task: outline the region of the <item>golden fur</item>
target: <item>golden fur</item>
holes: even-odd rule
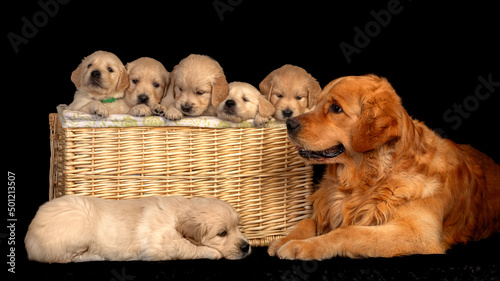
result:
[[[270,120],[275,110],[274,106],[253,86],[251,84],[243,82],[231,82],[229,85],[229,93],[227,98],[217,106],[216,110],[217,112],[217,116],[222,119],[234,122],[240,122],[251,119],[258,125],[264,124]]]
[[[214,198],[205,198],[197,197],[189,199],[179,196],[161,196],[122,200],[108,200],[92,197],[67,195],[48,202],[41,206],[31,223],[25,238],[25,244],[29,259],[41,262],[60,263],[105,260],[121,261],[130,260],[153,260],[198,259],[202,258],[211,259],[240,259],[250,254],[251,250],[247,240],[238,228],[239,215],[228,203]]]
[[[268,253],[284,259],[322,260],[337,256],[360,257],[388,257],[415,254],[442,254],[454,244],[485,238],[500,230],[500,166],[484,154],[467,145],[460,145],[440,137],[422,123],[411,118],[401,105],[400,98],[386,79],[372,75],[343,77],[335,80],[326,86],[315,110],[287,121],[290,138],[300,147],[299,153],[313,163],[329,164],[319,189],[310,198],[313,203],[313,218],[301,221],[287,237],[276,241],[269,248]]]
[[[147,116],[152,114],[152,111],[162,110],[159,103],[166,93],[170,79],[170,74],[160,62],[154,59],[147,57],[143,57],[129,63],[127,63],[126,67],[130,82],[130,86],[125,90],[125,101],[130,108],[129,114],[135,116]]]
[[[73,110],[80,111],[91,114],[95,114],[106,117],[110,114],[123,114],[128,112],[129,107],[123,99],[125,90],[129,85],[129,79],[125,68],[123,64],[117,56],[109,52],[101,51],[97,51],[83,59],[79,66],[72,72],[71,81],[75,84],[77,91],[75,92],[73,101],[67,108]],[[112,97],[116,101],[104,103],[100,101],[111,99]]]
[[[229,91],[229,87],[222,68],[218,62],[208,56],[204,55],[191,54],[179,62],[172,71],[171,76],[171,82],[168,89],[166,97],[160,103],[166,108],[166,112],[158,112],[157,115],[164,115],[167,119],[174,120],[180,119],[184,116],[216,116],[215,109],[219,103],[226,99]]]
[[[297,66],[287,64],[273,71],[263,79],[259,85],[260,92],[266,96],[271,103],[275,106],[275,111],[274,115],[275,119],[283,121],[291,117],[297,116],[304,113],[308,109],[313,109],[317,103],[318,96],[321,91],[321,87],[314,77],[313,77],[302,68]]]

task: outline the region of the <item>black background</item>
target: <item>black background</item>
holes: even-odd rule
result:
[[[401,97],[409,114],[458,143],[468,143],[500,162],[500,152],[497,139],[499,124],[498,109],[500,88],[496,85],[485,100],[474,99],[475,89],[481,84],[478,77],[500,82],[500,51],[498,8],[491,2],[431,2],[400,0],[397,10],[383,26],[374,19],[373,12],[379,13],[398,1],[329,1],[272,1],[184,1],[70,1],[50,7],[50,15],[39,3],[58,2],[41,0],[4,4],[2,15],[3,41],[2,107],[8,111],[3,115],[5,161],[7,170],[16,174],[16,277],[22,272],[37,272],[54,280],[82,276],[106,280],[119,279],[113,273],[125,271],[128,275],[156,277],[188,276],[195,266],[200,268],[195,275],[246,279],[305,278],[297,268],[315,269],[311,274],[363,279],[396,276],[412,279],[431,278],[428,272],[433,272],[442,279],[451,276],[497,276],[499,257],[484,257],[499,250],[498,235],[487,240],[456,247],[447,256],[421,256],[391,259],[372,259],[357,261],[340,258],[314,265],[300,262],[284,262],[266,256],[263,249],[257,249],[256,254],[244,261],[197,261],[162,263],[94,263],[79,265],[45,265],[27,262],[22,241],[28,225],[39,205],[48,200],[49,150],[48,114],[56,111],[57,104],[70,104],[75,89],[69,77],[83,57],[97,50],[112,51],[125,63],[143,56],[150,56],[162,62],[169,71],[183,58],[192,53],[206,54],[217,60],[224,69],[228,81],[246,81],[256,86],[269,72],[287,63],[303,67],[317,79],[322,87],[337,77],[370,73],[387,77]],[[469,110],[465,109],[460,124],[444,118],[444,113],[465,102]],[[339,45],[343,42],[359,49],[348,62]],[[356,42],[356,27],[364,31],[368,25],[369,42]],[[2,227],[1,233],[2,256],[7,245],[7,229]],[[17,47],[8,39],[14,36],[26,37]],[[220,9],[229,8],[218,12],[213,3],[218,4]],[[28,20],[35,28],[25,27]],[[420,263],[423,268],[413,268]],[[489,92],[483,87],[482,94]]]

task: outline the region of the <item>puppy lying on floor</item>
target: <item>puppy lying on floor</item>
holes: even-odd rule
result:
[[[274,119],[283,121],[291,117],[297,116],[304,113],[308,109],[313,109],[317,102],[318,96],[321,91],[321,87],[314,77],[313,77],[302,68],[297,66],[287,64],[273,71],[263,79],[259,86],[261,93],[266,96],[275,107]]]
[[[193,198],[189,199],[179,196],[165,196],[123,200],[108,200],[92,197],[66,195],[48,202],[41,206],[31,223],[25,238],[25,244],[29,259],[41,262],[60,263],[107,260],[119,261],[134,260],[148,260],[152,261],[182,259],[241,259],[250,254],[251,250],[247,240],[238,228],[239,215],[227,202],[213,198]]]
[[[342,77],[330,82],[324,89],[315,110],[287,120],[289,138],[299,146],[299,154],[310,163],[327,164],[327,169],[319,189],[309,198],[313,203],[313,218],[300,221],[288,236],[272,243],[268,250],[269,254],[285,259],[322,260],[337,256],[360,257],[387,257],[416,254],[442,254],[454,244],[486,238],[500,230],[500,166],[486,155],[467,145],[461,145],[440,137],[421,122],[411,118],[403,107],[400,98],[387,80],[374,75]]]
[[[203,55],[192,54],[182,60],[173,69],[171,75],[171,82],[168,89],[166,97],[162,99],[161,103],[166,109],[166,111],[155,111],[155,115],[165,116],[168,120],[176,120],[181,119],[184,115],[189,116],[216,116],[215,109],[219,103],[226,99],[229,91],[229,87],[222,69],[218,62],[208,56]]]
[[[97,51],[83,59],[79,66],[72,72],[71,79],[77,89],[74,95],[74,100],[68,107],[69,110],[74,110],[106,117],[110,114],[125,114],[129,111],[129,107],[123,99],[125,90],[129,85],[129,80],[125,67],[119,58],[115,55],[109,52],[101,51]]]
[[[250,119],[254,119],[255,124],[260,125],[269,121],[274,113],[275,109],[273,105],[254,87],[251,84],[243,82],[231,82],[229,85],[229,93],[227,98],[217,106],[217,116],[222,119],[238,123]]]
[[[131,62],[126,65],[127,72],[130,80],[130,85],[125,92],[125,101],[130,108],[129,114],[135,116],[148,116],[152,114],[152,111],[162,110],[159,103],[166,93],[170,79],[170,74],[160,62],[154,59],[147,57],[143,57]]]

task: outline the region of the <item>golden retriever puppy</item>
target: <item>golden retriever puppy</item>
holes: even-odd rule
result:
[[[442,254],[454,244],[485,238],[500,230],[500,166],[487,156],[468,145],[461,145],[442,138],[422,123],[411,118],[403,107],[400,98],[387,80],[373,75],[344,77],[334,80],[325,87],[315,110],[287,120],[287,127],[290,138],[299,146],[299,154],[309,162],[328,165],[320,187],[310,198],[314,205],[312,218],[301,221],[288,236],[271,244],[268,253],[284,259],[322,260],[337,256],[360,257],[389,257],[416,254]]]
[[[254,119],[255,124],[260,125],[270,121],[275,110],[274,106],[253,86],[251,84],[243,82],[231,82],[229,85],[229,93],[227,98],[217,106],[216,110],[217,112],[217,116],[222,119],[238,123],[250,119]]]
[[[168,89],[167,95],[160,104],[166,107],[166,112],[158,112],[155,114],[164,116],[168,119],[173,120],[177,120],[185,116],[216,116],[215,109],[219,103],[226,99],[229,91],[229,87],[222,69],[218,62],[208,56],[204,55],[191,54],[179,62],[172,71],[171,76],[171,82]]]
[[[129,111],[129,107],[123,99],[125,90],[129,85],[129,81],[126,69],[120,59],[115,55],[109,52],[103,51],[97,51],[83,59],[79,66],[72,72],[71,79],[77,89],[74,95],[73,101],[68,107],[68,109],[106,117],[110,114],[124,114]]]
[[[250,254],[251,250],[247,240],[238,228],[239,215],[227,202],[213,198],[193,198],[189,199],[179,196],[162,196],[123,200],[109,200],[93,197],[67,195],[48,202],[40,207],[29,227],[25,239],[25,244],[29,259],[41,262],[58,263],[109,260],[117,261],[136,260],[148,260],[152,261],[182,259],[241,259]]]
[[[125,101],[130,108],[129,114],[135,116],[147,116],[152,115],[152,111],[162,110],[159,103],[166,93],[170,79],[170,74],[160,62],[154,59],[147,57],[143,57],[126,64],[126,67],[130,82],[130,86],[125,90]]]
[[[275,107],[274,117],[278,120],[283,121],[291,117],[297,116],[304,113],[308,109],[314,108],[317,103],[318,96],[321,91],[320,83],[302,68],[297,66],[287,64],[273,71],[259,84],[259,88],[262,94],[266,96]]]

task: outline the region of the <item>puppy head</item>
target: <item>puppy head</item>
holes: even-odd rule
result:
[[[275,106],[276,110],[274,116],[278,120],[285,120],[289,118],[303,114],[306,108],[311,109],[316,106],[318,96],[321,91],[319,84],[313,77],[302,68],[287,64],[273,71],[260,83],[259,87],[262,94],[268,97],[268,100]]]
[[[218,62],[208,56],[192,54],[185,58],[176,66],[172,72],[171,86],[173,89],[173,95],[175,99],[175,106],[178,110],[182,111],[184,115],[199,116],[210,107],[214,108],[227,97],[229,91],[229,87],[222,69]]]
[[[250,254],[251,250],[247,239],[240,231],[238,227],[239,217],[235,209],[227,203],[221,200],[214,198],[209,198],[195,197],[190,199],[191,207],[188,211],[180,216],[176,225],[176,229],[188,239],[198,245],[206,246],[215,249],[221,253],[224,258],[229,259],[241,259]]]
[[[299,154],[313,163],[342,163],[346,154],[352,157],[357,154],[380,148],[385,144],[399,139],[401,135],[401,118],[403,109],[399,97],[386,79],[371,75],[364,76],[352,76],[339,78],[329,83],[321,94],[321,98],[315,110],[294,118],[287,120],[287,127],[290,138],[300,147]]]
[[[274,106],[254,87],[251,84],[243,82],[231,82],[229,85],[229,93],[227,98],[217,106],[217,117],[234,122],[241,122],[250,119],[254,119],[259,114],[264,117],[270,117],[274,112]]]
[[[131,107],[132,107],[138,104],[145,104],[151,107],[154,105],[159,103],[166,93],[170,79],[170,74],[160,62],[154,59],[146,57],[143,57],[129,63],[126,66],[127,71],[130,82],[130,86],[125,90],[125,102]]]
[[[71,79],[77,89],[86,92],[96,98],[104,98],[108,96],[114,96],[115,93],[122,93],[128,87],[129,83],[128,75],[124,66],[120,59],[115,55],[109,52],[101,51],[97,51],[83,59],[79,66],[72,72]]]

